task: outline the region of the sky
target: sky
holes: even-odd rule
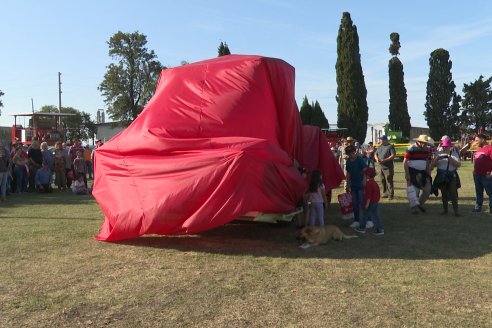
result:
[[[482,75],[488,79],[492,74],[492,1],[418,0],[407,1],[357,0],[335,1],[329,0],[311,1],[263,0],[233,1],[211,0],[205,1],[185,0],[181,1],[113,0],[60,1],[0,0],[0,90],[6,94],[0,98],[4,105],[0,119],[0,126],[10,126],[14,123],[11,114],[37,111],[44,105],[58,106],[58,73],[61,73],[62,106],[71,107],[90,113],[95,121],[97,110],[107,108],[103,98],[97,88],[102,81],[108,66],[112,61],[108,54],[108,40],[116,32],[132,33],[136,31],[147,36],[147,48],[154,51],[162,64],[168,67],[179,66],[182,61],[195,62],[216,57],[220,41],[226,42],[232,53],[268,56],[282,59],[295,67],[296,75],[295,97],[299,107],[305,95],[310,102],[318,100],[330,124],[337,124],[336,84],[336,40],[343,12],[349,12],[358,30],[361,62],[368,94],[369,124],[387,123],[389,109],[388,70],[390,35],[394,31],[400,34],[401,49],[399,58],[403,64],[408,107],[412,126],[427,127],[424,113],[430,53],[439,47],[448,50],[453,64],[451,72],[460,95],[464,85],[473,82]]]

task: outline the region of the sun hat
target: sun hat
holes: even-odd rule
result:
[[[452,144],[451,140],[447,139],[443,139],[445,140],[442,140],[441,145],[443,147],[451,147],[452,145]]]
[[[433,140],[433,139],[426,135],[424,134],[422,134],[417,138],[412,139],[415,141],[426,143],[433,142]],[[429,139],[432,140],[432,141],[429,141]]]

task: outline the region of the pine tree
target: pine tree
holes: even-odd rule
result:
[[[303,101],[300,110],[301,122],[302,120],[303,125],[310,125],[311,123],[311,118],[313,115],[313,108],[309,102],[307,97],[306,95],[303,99]]]
[[[218,57],[220,57],[226,55],[230,55],[231,53],[226,42],[221,42],[218,48]]]
[[[399,34],[394,32],[390,34],[391,43],[388,51],[393,55],[389,62],[389,93],[390,97],[389,102],[389,117],[388,115],[390,129],[394,131],[402,131],[402,136],[406,138],[410,138],[410,131],[411,127],[410,122],[410,117],[408,112],[407,99],[407,91],[404,82],[404,75],[403,66],[398,57],[400,47]]]
[[[313,106],[313,114],[311,120],[311,125],[317,126],[321,128],[329,128],[329,123],[322,110],[320,105],[318,101],[316,100]]]
[[[431,137],[438,141],[444,135],[448,135],[456,138],[459,131],[459,104],[460,98],[455,91],[455,84],[452,79],[452,72],[451,74],[452,63],[447,50],[441,48],[433,51],[430,56],[429,63],[430,66],[429,77],[427,84],[427,91],[424,115],[429,127]]]
[[[362,143],[366,137],[368,116],[367,95],[367,91],[364,80],[361,64],[359,48],[359,40],[356,26],[352,22],[349,12],[344,12],[342,18],[338,33],[337,42],[337,57],[336,68],[337,90],[338,116],[337,123],[338,127],[348,129],[347,133]]]

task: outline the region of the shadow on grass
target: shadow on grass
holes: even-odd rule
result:
[[[13,194],[8,196],[6,201],[1,205],[8,207],[20,207],[28,205],[81,205],[90,203],[91,204],[95,203],[95,199],[90,195],[75,195],[70,192],[58,192],[54,191],[53,193],[48,193],[48,194],[33,192],[34,193]]]
[[[303,250],[299,248],[296,238],[297,231],[293,224],[284,227],[259,223],[235,221],[224,226],[192,236],[147,236],[119,242],[121,244],[142,247],[150,247],[166,249],[174,249],[185,252],[191,251],[233,255],[247,255],[267,257],[355,259],[361,258],[422,260],[435,259],[470,259],[480,257],[492,252],[492,220],[487,213],[471,214],[472,206],[462,206],[460,210],[462,214],[459,218],[452,215],[440,215],[441,204],[426,204],[427,214],[409,214],[408,205],[403,203],[383,203],[380,208],[385,228],[385,235],[381,237],[374,236],[369,232],[359,238],[330,243]],[[347,226],[351,223],[334,218],[339,215],[336,206],[328,211],[328,223],[339,225],[346,234],[356,234]]]

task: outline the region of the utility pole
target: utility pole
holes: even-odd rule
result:
[[[61,113],[61,93],[62,95],[61,86],[61,74],[62,73],[58,72],[58,77],[59,95],[59,103],[58,110],[59,108],[59,113]],[[61,116],[59,116],[58,119],[58,126],[57,128],[61,126]]]
[[[59,105],[58,110],[59,108],[59,113],[61,113],[61,93],[62,95],[61,86],[61,74],[62,73],[58,72],[58,77],[59,93]]]

